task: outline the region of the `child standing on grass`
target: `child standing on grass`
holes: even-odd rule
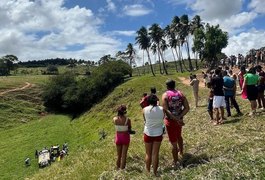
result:
[[[131,120],[127,117],[126,116],[127,111],[125,110],[127,109],[125,105],[122,105],[118,107],[117,112],[117,116],[114,117],[113,120],[115,127],[116,133],[115,140],[117,151],[117,159],[116,163],[117,169],[124,169],[126,165],[126,161],[128,148],[130,143],[130,136],[129,132],[131,131]]]

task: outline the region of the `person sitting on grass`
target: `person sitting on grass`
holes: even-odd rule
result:
[[[163,122],[164,114],[163,109],[162,107],[157,105],[157,99],[156,95],[152,94],[148,97],[148,101],[150,105],[144,108],[143,111],[143,115],[145,124],[144,129],[144,139],[146,154],[145,160],[146,166],[145,166],[148,173],[150,173],[150,168],[152,163],[153,171],[156,177],[157,176],[158,176],[157,172],[159,161],[159,153],[160,147],[163,137]]]
[[[116,165],[117,169],[124,169],[126,165],[126,161],[128,148],[130,143],[130,136],[129,132],[131,131],[131,120],[127,117],[126,116],[127,111],[125,110],[127,109],[125,105],[122,105],[118,107],[117,112],[117,116],[114,117],[113,120],[115,127],[116,133],[115,140],[117,152],[117,158]]]

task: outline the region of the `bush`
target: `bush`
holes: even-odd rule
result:
[[[46,74],[50,75],[54,75],[59,74],[58,68],[54,65],[49,65],[46,70]]]
[[[91,73],[91,76],[85,76],[81,78],[76,78],[77,76],[72,73],[67,73],[53,77],[50,80],[46,85],[44,89],[43,96],[44,104],[48,109],[48,110],[65,112],[73,114],[78,114],[89,108],[98,102],[114,88],[123,82],[125,76],[131,74],[132,70],[130,66],[122,61],[112,61],[105,63],[95,69],[95,71]]]

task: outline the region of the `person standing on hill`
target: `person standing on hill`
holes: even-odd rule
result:
[[[239,108],[238,103],[237,103],[235,98],[236,90],[236,84],[234,79],[227,74],[227,71],[223,71],[224,88],[225,104],[226,102],[227,117],[229,117],[231,116],[230,103],[231,100],[231,103],[236,110],[238,115],[242,115],[242,114]]]
[[[213,90],[214,95],[213,100],[213,107],[215,115],[215,120],[214,125],[222,124],[223,120],[225,119],[224,116],[224,107],[226,106],[225,101],[224,93],[223,89],[224,83],[223,78],[221,74],[221,71],[218,67],[215,71],[215,76],[212,78],[211,83]],[[221,113],[221,118],[220,116]],[[219,111],[220,109],[220,113]]]
[[[260,109],[265,110],[265,100],[264,96],[265,84],[265,72],[263,71],[261,66],[259,64],[256,68],[257,71],[259,76],[258,91],[258,108],[262,108]]]
[[[143,115],[145,124],[144,129],[144,138],[146,154],[145,160],[146,166],[145,166],[148,173],[150,173],[150,168],[152,163],[152,165],[154,174],[157,176],[157,172],[159,161],[159,153],[160,147],[163,137],[163,122],[164,114],[163,109],[162,107],[157,105],[157,101],[158,101],[156,94],[152,94],[148,97],[148,101],[150,105],[144,108],[143,111]]]
[[[131,120],[127,117],[126,116],[127,111],[125,110],[127,109],[125,105],[122,105],[118,107],[117,112],[117,116],[114,117],[113,120],[115,127],[116,133],[115,140],[117,151],[117,159],[116,163],[117,169],[124,169],[126,165],[126,161],[128,148],[130,143],[130,136],[129,132],[131,131]]]
[[[144,108],[150,105],[148,101],[149,94],[148,96],[147,93],[144,93],[142,98],[140,102],[140,106],[143,108]],[[159,99],[156,95],[156,88],[155,87],[151,87],[150,90],[151,91],[150,95],[155,95],[157,98],[157,105],[159,105]]]
[[[257,101],[256,101],[258,97],[258,90],[257,86],[259,81],[259,77],[260,76],[256,75],[256,71],[254,67],[251,67],[247,74],[244,75],[244,78],[243,89],[246,88],[247,96],[247,97],[250,102],[251,106],[251,110],[253,110],[248,114],[251,116],[255,115],[257,106]]]
[[[172,146],[172,152],[174,163],[174,165],[177,165],[178,161],[178,151],[182,156],[183,154],[183,143],[182,132],[183,118],[188,112],[190,108],[189,109],[189,104],[185,96],[179,91],[175,89],[175,81],[173,80],[167,80],[166,82],[167,90],[162,96],[162,104],[165,115],[164,123],[168,134],[169,140]]]
[[[198,105],[199,95],[198,96],[199,92],[199,80],[198,80],[196,75],[193,75],[193,79],[191,80],[190,84],[193,88],[193,93],[195,100],[195,106],[197,109]]]

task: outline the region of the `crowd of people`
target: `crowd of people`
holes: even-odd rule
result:
[[[208,110],[211,120],[215,125],[222,124],[225,119],[225,115],[224,109],[226,109],[227,117],[231,117],[231,106],[236,110],[238,116],[243,115],[238,104],[236,99],[237,87],[237,82],[239,85],[239,92],[243,99],[248,99],[250,103],[250,109],[249,116],[255,116],[258,108],[264,111],[265,107],[264,93],[265,87],[265,74],[260,65],[256,65],[258,66],[253,66],[248,69],[244,66],[240,66],[240,71],[237,73],[233,73],[233,71],[227,67],[223,68],[220,67],[211,72],[206,76],[204,76],[204,80],[206,85],[209,89],[208,106]]]
[[[165,130],[167,133],[170,144],[171,142],[173,162],[175,167],[179,166],[179,155],[183,156],[183,147],[182,128],[185,124],[183,119],[190,109],[188,101],[184,94],[180,91],[176,89],[176,85],[175,81],[171,79],[166,81],[167,91],[163,93],[161,104],[156,94],[156,88],[152,86],[150,94],[144,93],[140,103],[144,121],[144,127],[143,140],[145,144],[145,168],[148,173],[150,173],[152,167],[154,175],[158,175],[157,171],[159,162],[159,151]],[[265,111],[264,89],[265,91],[265,74],[261,66],[253,66],[248,69],[245,66],[241,66],[239,72],[235,73],[228,67],[219,67],[213,71],[206,73],[202,72],[202,76],[204,81],[204,86],[209,89],[208,102],[207,109],[211,120],[214,125],[218,125],[223,124],[224,120],[232,115],[231,108],[236,110],[236,116],[242,116],[243,114],[239,105],[236,99],[236,93],[239,91],[243,99],[249,99],[251,110],[249,114],[251,116],[256,116],[257,107]],[[115,141],[117,150],[117,159],[116,163],[117,169],[124,169],[126,165],[126,161],[127,153],[130,142],[130,132],[132,134],[131,121],[126,115],[126,105],[121,105],[117,110],[117,115],[113,119],[116,131]],[[196,75],[190,75],[190,84],[192,88],[195,101],[195,108],[198,107],[199,95],[199,81]],[[236,89],[238,84],[240,89]],[[226,118],[225,115],[225,109],[226,111]]]
[[[174,166],[179,166],[179,160],[178,156],[183,154],[183,149],[182,126],[186,124],[183,122],[183,118],[189,110],[189,104],[185,96],[178,90],[176,90],[176,84],[174,80],[166,81],[167,90],[162,96],[162,101],[161,106],[159,99],[156,95],[156,88],[151,88],[151,92],[148,96],[145,92],[139,105],[142,107],[142,111],[144,122],[144,129],[143,140],[145,144],[146,157],[145,158],[145,169],[149,174],[152,166],[154,175],[158,175],[157,171],[158,167],[159,159],[159,154],[160,146],[166,129],[166,131],[170,142],[172,146],[172,154],[173,158]],[[117,159],[116,163],[117,169],[124,169],[126,164],[126,159],[128,147],[130,143],[130,139],[131,123],[130,119],[126,117],[126,105],[121,105],[117,110],[117,115],[113,119],[116,131],[115,141],[116,145],[117,153]]]

